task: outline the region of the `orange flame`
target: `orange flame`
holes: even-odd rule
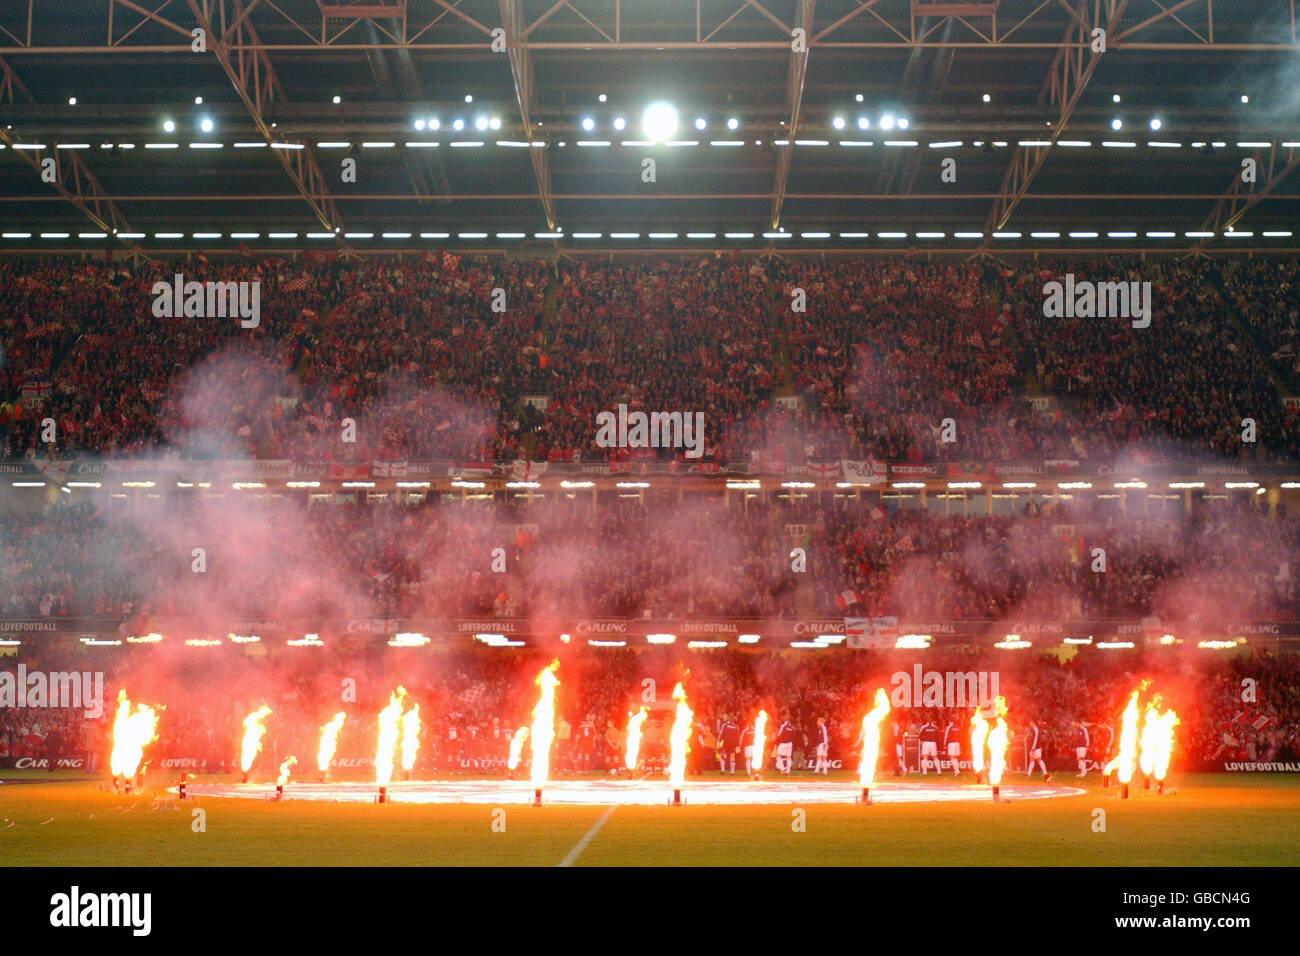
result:
[[[971,737],[972,769],[977,775],[983,772],[984,766],[984,747],[988,732],[988,724],[979,708],[977,708],[972,716],[971,725],[972,730]]]
[[[512,771],[516,769],[519,763],[523,744],[528,735],[529,731],[528,727],[524,726],[518,728],[511,740],[507,767]]]
[[[532,760],[530,771],[530,781],[536,789],[542,787],[548,779],[550,750],[554,735],[554,705],[555,689],[559,682],[555,675],[559,665],[558,658],[540,673],[536,681],[541,690],[538,702],[533,711],[534,719],[531,730],[531,740]]]
[[[1174,727],[1180,723],[1178,716],[1174,711],[1170,710],[1160,715],[1158,726],[1159,730],[1155,737],[1155,747],[1153,757],[1153,770],[1155,778],[1159,781],[1163,781],[1167,773],[1170,760],[1172,755],[1174,739]]]
[[[996,699],[997,717],[997,723],[988,734],[989,758],[989,781],[991,785],[996,786],[1000,784],[1005,766],[1005,755],[1009,733],[1005,720],[1007,709],[1005,698],[1000,696]]]
[[[869,787],[873,781],[878,758],[879,744],[879,730],[881,722],[890,710],[888,696],[882,688],[878,688],[875,695],[873,708],[863,717],[862,734],[863,745],[859,770],[859,781],[861,786]]]
[[[273,712],[267,705],[261,705],[257,710],[247,716],[243,721],[244,731],[241,750],[241,771],[247,774],[256,756],[262,749],[262,738],[265,732],[264,720]]]
[[[338,712],[327,724],[322,727],[317,761],[318,771],[323,774],[327,772],[336,749],[338,736],[346,716],[344,712]]]
[[[1142,774],[1148,776],[1152,775],[1154,764],[1154,755],[1157,744],[1156,738],[1161,729],[1157,697],[1147,703],[1142,727],[1139,737],[1139,746],[1138,765]]]
[[[277,781],[277,786],[283,786],[288,782],[291,767],[297,763],[296,758],[290,754],[280,767],[279,774]]]
[[[762,769],[765,743],[765,730],[768,717],[764,709],[760,711],[755,721],[751,762],[752,770],[757,771]]]
[[[143,748],[156,739],[157,711],[146,705],[136,705],[135,712],[124,688],[119,691],[118,700],[119,704],[113,727],[113,745],[110,758],[110,769],[114,776],[132,777],[136,774],[143,757]]]
[[[413,704],[411,709],[402,716],[402,729],[401,746],[402,756],[401,760],[403,770],[408,772],[413,768],[419,746],[419,735],[421,727],[418,704]]]
[[[1138,738],[1138,701],[1140,689],[1133,692],[1122,716],[1119,753],[1106,765],[1103,771],[1106,775],[1116,771],[1119,783],[1129,783],[1132,777],[1135,754]]]
[[[390,694],[390,702],[378,715],[379,733],[375,760],[376,782],[382,786],[390,783],[393,767],[393,753],[398,740],[402,712],[406,696],[406,690],[400,686]]]
[[[647,716],[647,710],[643,706],[639,712],[631,717],[628,724],[625,759],[625,766],[630,771],[635,771],[638,764],[640,743],[642,734],[642,726]]]
[[[686,703],[686,696],[680,681],[674,689],[672,696],[677,702],[676,712],[673,726],[670,735],[670,757],[669,772],[670,782],[674,788],[680,788],[684,783],[686,760],[693,717],[693,713]]]

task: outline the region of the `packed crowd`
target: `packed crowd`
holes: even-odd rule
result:
[[[791,259],[761,266],[737,255],[632,262],[475,259],[440,253],[414,259],[238,258],[124,265],[52,258],[0,262],[0,452],[10,458],[78,455],[293,458],[299,460],[588,460],[616,456],[674,457],[671,450],[606,449],[596,443],[595,414],[616,408],[703,413],[707,461],[799,462],[847,457],[897,460],[1059,458],[1183,459],[1205,453],[1263,461],[1300,456],[1300,423],[1278,394],[1298,361],[1294,263],[1272,260],[1027,263],[1014,269],[943,262]],[[1150,281],[1153,324],[1143,330],[1114,319],[1050,319],[1043,316],[1043,285],[1068,271],[1083,279]],[[155,318],[152,287],[180,272],[187,281],[260,282],[261,313],[256,328],[241,328],[239,319]],[[48,416],[59,424],[55,442],[47,442],[39,425]],[[1244,418],[1254,419],[1258,440],[1242,441]],[[346,422],[355,424],[355,441],[344,440]]]
[[[612,772],[624,766],[627,719],[644,706],[648,714],[640,753],[642,769],[663,769],[675,710],[670,692],[680,680],[694,714],[690,761],[692,772],[712,772],[736,735],[763,709],[769,714],[768,746],[784,721],[792,725],[797,768],[811,765],[820,717],[826,720],[833,766],[856,771],[861,721],[879,687],[891,695],[892,709],[882,728],[880,772],[895,767],[891,743],[929,723],[961,727],[964,760],[969,760],[967,729],[973,703],[948,707],[917,706],[910,683],[916,672],[996,674],[996,692],[1007,700],[1011,768],[1026,767],[1025,745],[1036,725],[1049,769],[1074,771],[1081,726],[1088,728],[1088,769],[1096,771],[1112,752],[1122,710],[1134,689],[1178,713],[1175,769],[1220,768],[1225,761],[1296,761],[1300,756],[1300,656],[1263,653],[1227,657],[1203,652],[1038,654],[959,648],[923,652],[865,651],[807,655],[756,650],[691,653],[660,647],[641,650],[564,650],[559,665],[553,773]],[[144,649],[87,663],[85,653],[23,647],[21,658],[29,670],[107,668],[102,716],[87,717],[82,708],[0,709],[0,757],[81,757],[102,751],[110,737],[116,690],[124,686],[134,700],[163,705],[152,766],[234,770],[243,718],[264,703],[272,708],[255,774],[266,780],[290,753],[300,762],[295,776],[315,779],[320,727],[339,711],[347,714],[337,749],[339,771],[366,774],[373,753],[376,714],[399,685],[419,707],[422,721],[419,773],[504,772],[510,737],[532,721],[536,676],[550,658],[535,651],[449,650],[421,653],[380,648],[265,657],[174,655]],[[1242,702],[1246,679],[1254,682],[1254,700]]]
[[[700,494],[660,505],[609,495],[596,506],[569,500],[316,504],[281,497],[193,499],[165,516],[152,509],[61,501],[38,512],[0,511],[0,616],[9,618],[112,617],[140,634],[180,620],[200,631],[219,629],[231,620],[460,617],[781,618],[848,615],[923,620],[1073,620],[1159,616],[1183,622],[1295,619],[1300,612],[1300,520],[1240,503],[1199,503],[1187,517],[1140,517],[1104,511],[1084,501],[1037,507],[1032,514],[970,517],[889,507],[875,496],[834,504],[712,500]],[[802,548],[808,563],[798,570],[796,548]]]

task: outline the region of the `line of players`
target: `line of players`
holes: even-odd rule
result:
[[[899,717],[890,721],[888,733],[892,735],[896,763],[895,776],[910,773],[905,756],[904,738],[914,735],[919,741],[919,770],[925,777],[931,769],[942,776],[945,763],[959,776],[963,752],[969,758],[971,713],[955,709],[951,711],[923,711],[916,721],[909,722]],[[826,775],[830,768],[830,731],[825,717],[818,717],[815,730],[807,735],[787,719],[780,721],[765,742],[765,752],[771,747],[773,769],[786,776],[793,770],[793,754],[797,743],[805,750],[810,742],[816,747],[812,773]],[[739,762],[745,774],[752,776],[754,723],[752,719],[742,727],[729,715],[723,715],[714,734],[701,729],[698,742],[705,750],[712,749],[720,772],[735,774]],[[1075,721],[1070,733],[1080,780],[1093,768],[1101,768],[1112,756],[1114,729],[1105,722]],[[1026,777],[1031,779],[1036,768],[1040,769],[1045,783],[1052,779],[1043,756],[1049,733],[1036,719],[1031,719],[1023,728],[1011,730],[1011,738],[1023,741]],[[861,753],[861,735],[853,744],[853,753]]]

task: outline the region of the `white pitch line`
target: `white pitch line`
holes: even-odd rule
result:
[[[607,810],[558,865],[558,867],[571,867],[578,857],[613,813],[618,806],[612,804]]]

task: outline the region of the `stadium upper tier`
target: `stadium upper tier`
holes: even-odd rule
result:
[[[1256,462],[1300,460],[1297,265],[1289,259],[970,263],[893,260],[754,259],[732,256],[654,261],[473,259],[433,252],[421,258],[238,258],[111,263],[55,258],[0,260],[0,452],[10,458],[71,456],[292,459],[299,461],[586,461],[636,457],[686,461],[686,448],[615,449],[600,441],[597,413],[627,408],[704,416],[701,462],[876,460],[903,462],[1136,458],[1153,462],[1215,458]],[[1149,325],[1123,318],[1047,317],[1045,286],[1070,274],[1079,283],[1150,283]],[[173,297],[178,275],[184,283],[236,283],[244,315],[207,315],[214,297]]]

